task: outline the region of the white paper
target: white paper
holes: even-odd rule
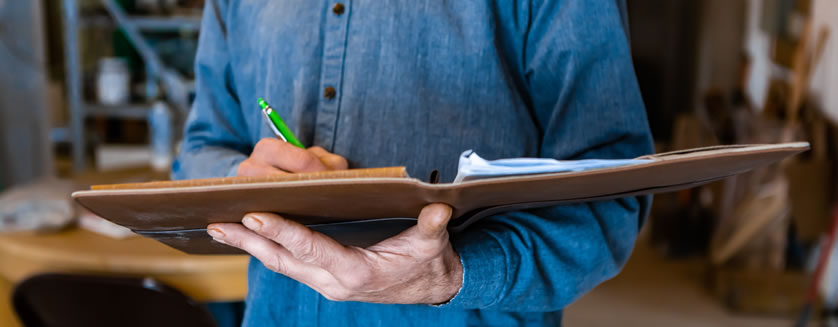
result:
[[[647,159],[595,159],[573,160],[559,160],[547,158],[521,158],[486,160],[477,155],[473,150],[467,150],[460,156],[457,175],[453,183],[492,177],[549,173],[568,172],[575,172],[587,170],[609,168],[646,163],[652,161]]]

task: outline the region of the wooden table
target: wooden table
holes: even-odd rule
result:
[[[246,277],[248,256],[206,256],[188,255],[147,238],[137,237],[121,240],[114,239],[76,228],[56,233],[41,235],[26,235],[0,234],[0,297],[5,297],[0,302],[0,326],[17,326],[13,317],[6,317],[11,311],[7,303],[12,285],[36,274],[51,272],[69,272],[73,273],[151,277],[177,289],[198,301],[235,301],[244,299],[247,290]]]

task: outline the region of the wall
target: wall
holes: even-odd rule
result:
[[[813,4],[814,20],[814,27],[812,32],[816,33],[821,26],[827,26],[830,30],[830,35],[819,63],[814,68],[811,84],[813,96],[818,99],[821,106],[828,117],[838,125],[838,1],[834,0],[815,0]],[[815,33],[811,39],[816,39]]]
[[[830,27],[830,38],[818,65],[814,67],[814,74],[811,81],[811,93],[821,106],[828,117],[838,124],[838,0],[812,0],[813,18],[814,22],[811,40],[817,40],[816,34],[822,26]],[[748,6],[745,33],[745,50],[752,58],[752,69],[746,93],[758,109],[763,107],[770,77],[788,77],[789,71],[772,64],[770,57],[772,43],[771,38],[759,29],[759,23],[763,0],[747,0]]]
[[[746,94],[751,102],[757,109],[761,110],[764,106],[769,83],[773,76],[780,75],[782,70],[773,64],[770,57],[771,49],[771,38],[760,29],[760,23],[763,0],[746,0],[747,4],[745,34],[745,42],[744,47],[751,60],[751,68],[746,90]]]
[[[653,135],[656,141],[663,142],[670,140],[675,117],[680,113],[689,112],[693,109],[695,68],[699,13],[701,9],[699,2],[694,0],[631,0],[627,2],[630,24],[631,44],[635,70],[646,107]]]
[[[38,0],[0,0],[0,188],[24,182],[50,173],[52,168],[50,143],[48,137],[49,124],[46,113],[46,69],[42,28],[42,2]]]
[[[745,14],[746,6],[745,1],[717,0],[703,0],[701,9],[702,13],[699,35],[696,82],[697,105],[701,105],[701,97],[706,91],[714,89],[726,91],[734,89],[738,87],[744,29],[745,24],[742,18]]]

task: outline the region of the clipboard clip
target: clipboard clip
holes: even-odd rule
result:
[[[430,184],[438,184],[440,175],[439,171],[435,169],[430,172],[429,181]]]

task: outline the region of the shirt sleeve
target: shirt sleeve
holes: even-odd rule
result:
[[[652,152],[651,138],[643,104],[632,66],[621,0],[561,1],[548,0],[531,8],[526,21],[526,36],[521,43],[521,70],[532,110],[531,114],[541,131],[540,156],[564,159],[609,158],[631,158]],[[462,290],[443,307],[525,312],[560,310],[600,283],[616,275],[630,255],[638,231],[651,203],[650,197],[632,197],[615,200],[567,205],[508,213],[486,218],[461,233],[452,236],[452,241],[461,258],[464,270]]]
[[[227,6],[225,0],[207,0],[204,9],[195,66],[196,82],[196,96],[185,124],[183,141],[177,158],[172,168],[172,178],[177,179],[186,179],[231,176],[235,175],[238,164],[246,158],[245,153],[250,153],[252,144],[247,132],[247,128],[236,93],[230,62],[230,54],[227,47],[226,32],[224,21]]]

